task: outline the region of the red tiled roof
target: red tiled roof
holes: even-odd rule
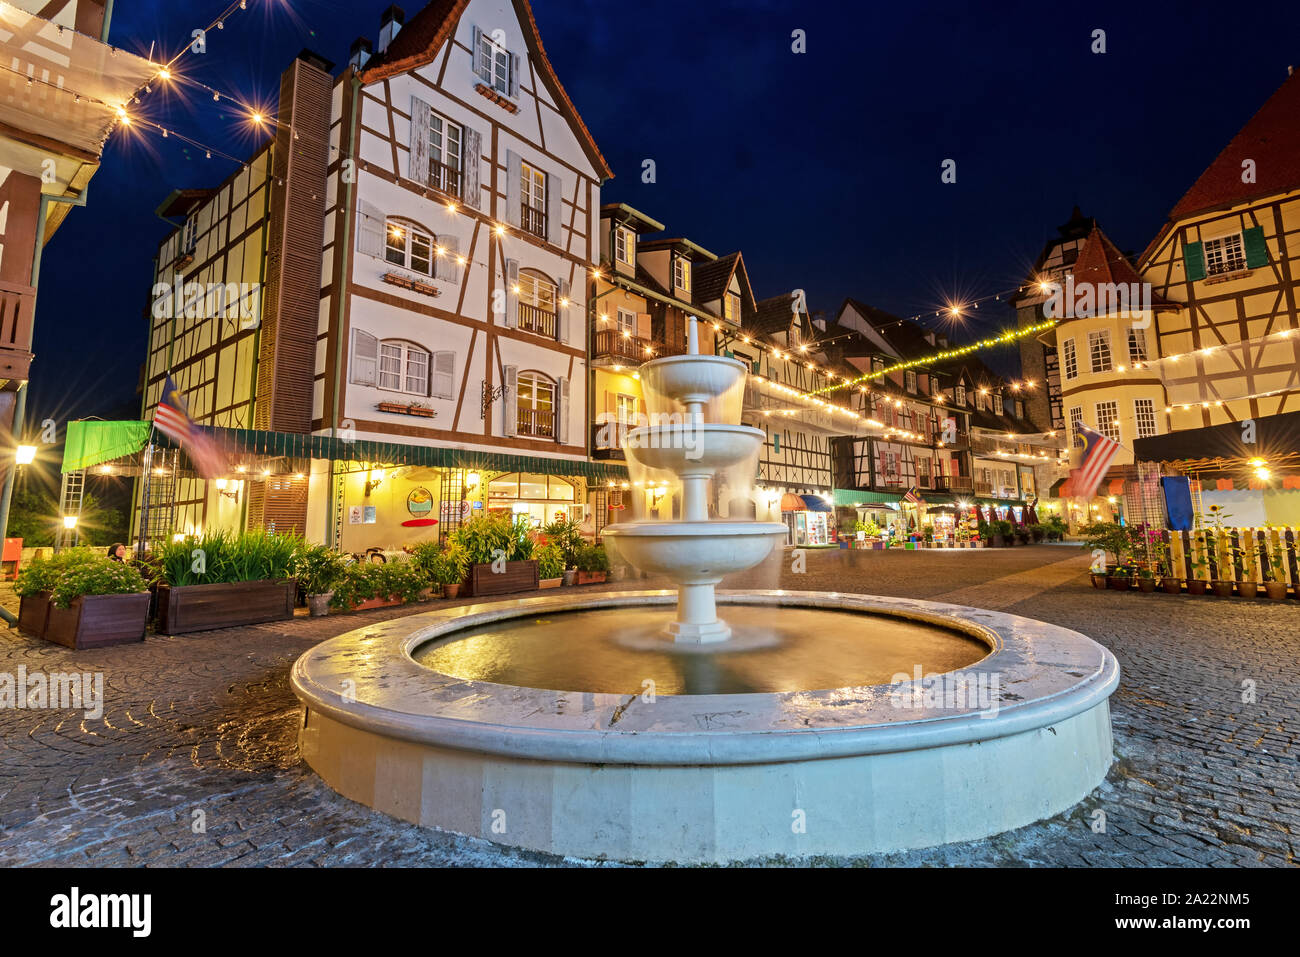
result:
[[[1109,284],[1126,285],[1141,284],[1143,280],[1131,263],[1098,227],[1094,226],[1072,267],[1072,274],[1076,288],[1085,284],[1100,285]],[[1152,291],[1152,308],[1180,308]]]
[[[1292,74],[1264,104],[1201,175],[1169,214],[1172,220],[1178,220],[1203,211],[1237,205],[1251,200],[1300,188],[1300,74]],[[1242,183],[1243,161],[1255,160],[1255,183]]]
[[[362,83],[368,84],[412,70],[434,61],[438,51],[453,35],[469,0],[431,0],[399,32],[384,52],[372,58],[361,76]],[[613,174],[589,131],[556,75],[545,53],[530,4],[527,0],[513,0],[540,75],[544,77],[563,109],[567,110],[580,140],[598,174],[604,179],[612,178]]]

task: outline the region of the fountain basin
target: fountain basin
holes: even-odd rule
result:
[[[765,438],[763,431],[751,427],[700,422],[642,427],[629,431],[624,443],[625,453],[644,466],[670,471],[680,475],[702,474],[708,475],[755,458]]]
[[[655,359],[642,365],[640,371],[642,386],[649,393],[662,395],[685,404],[706,403],[734,388],[749,373],[749,368],[739,360],[720,356],[690,354]]]
[[[927,700],[915,682],[780,693],[657,695],[648,701],[640,687],[623,694],[546,690],[458,678],[422,667],[411,655],[418,647],[467,628],[582,609],[659,606],[670,614],[674,591],[538,597],[442,610],[372,625],[320,644],[294,663],[291,685],[306,708],[299,741],[303,758],[331,787],[352,799],[408,821],[522,848],[589,858],[718,862],[776,855],[869,854],[986,837],[1067,810],[1102,782],[1112,759],[1108,698],[1118,684],[1118,664],[1106,649],[1076,632],[1028,619],[962,606],[858,595],[777,591],[718,595],[719,604],[818,609],[892,616],[966,634],[986,644],[990,653],[961,674],[999,686],[996,709]]]
[[[694,522],[643,521],[606,526],[601,532],[621,558],[639,569],[667,576],[679,583],[718,583],[726,574],[747,569],[764,561],[787,533],[786,525],[779,523],[714,521]]]

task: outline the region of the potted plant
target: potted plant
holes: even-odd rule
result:
[[[605,582],[609,566],[608,556],[604,547],[600,545],[586,545],[579,552],[577,558],[577,568],[576,585]]]
[[[468,595],[483,596],[514,593],[539,588],[538,562],[533,557],[535,543],[531,536],[531,521],[527,515],[487,514],[475,518],[463,525],[452,534],[452,543],[463,550],[468,568]]]
[[[1141,592],[1148,593],[1154,593],[1157,583],[1154,573],[1150,567],[1142,566],[1137,569],[1137,583]]]
[[[1046,538],[1046,526],[1040,523],[1034,523],[1027,526],[1028,531],[1032,540],[1036,544],[1040,543]]]
[[[303,546],[303,540],[293,535],[274,534],[260,530],[237,534],[222,529],[161,544],[157,553],[162,579],[158,586],[158,632],[171,635],[292,618],[298,585],[292,576],[294,556]]]
[[[1264,586],[1267,597],[1272,600],[1278,601],[1285,600],[1288,594],[1288,587],[1286,579],[1286,558],[1284,549],[1280,542],[1275,544],[1270,535],[1266,540],[1266,545],[1268,564],[1268,571]]]
[[[544,526],[542,530],[549,544],[553,544],[559,547],[562,553],[564,566],[563,583],[567,587],[574,584],[577,569],[576,562],[578,551],[585,545],[578,520],[559,515],[549,524]]]
[[[564,556],[560,547],[552,542],[537,549],[536,554],[538,563],[539,587],[543,589],[555,588],[561,585],[565,571],[564,564]]]
[[[335,585],[343,575],[346,561],[343,555],[324,545],[303,545],[294,557],[293,570],[298,585],[306,596],[310,615],[316,617],[327,616]]]
[[[38,636],[76,650],[143,641],[148,619],[150,598],[144,578],[133,565],[114,560],[90,548],[73,548],[49,559],[36,559],[19,572],[14,588],[23,600],[43,597],[47,604],[44,616],[29,608],[27,629],[36,624],[42,626]]]

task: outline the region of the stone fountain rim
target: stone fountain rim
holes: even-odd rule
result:
[[[974,709],[898,708],[891,703],[894,685],[773,694],[659,696],[653,704],[637,696],[551,691],[459,679],[421,666],[410,655],[417,646],[452,632],[535,613],[675,603],[675,590],[531,597],[434,611],[370,625],[323,642],[294,662],[291,687],[307,709],[363,731],[424,745],[524,759],[581,764],[692,766],[773,763],[907,751],[979,742],[1047,727],[1103,704],[1118,684],[1119,666],[1111,652],[1078,632],[1026,618],[965,606],[877,596],[779,590],[718,593],[719,604],[787,605],[893,616],[953,629],[985,641],[993,649],[985,659],[961,671],[966,675],[999,674],[1003,698],[996,716],[984,718]],[[349,696],[343,688],[347,678],[355,682]]]

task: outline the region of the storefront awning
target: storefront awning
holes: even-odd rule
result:
[[[798,497],[804,502],[807,511],[824,512],[832,512],[834,508],[819,495],[802,494]]]
[[[897,506],[900,497],[898,494],[846,489],[833,489],[834,505],[852,507],[857,506],[884,505],[892,507]]]
[[[565,476],[581,476],[595,483],[628,480],[626,466],[611,463],[361,440],[351,440],[341,437],[216,428],[206,428],[233,471],[251,459],[284,458],[304,460],[310,459],[362,463],[370,467],[394,467],[403,466],[499,472],[527,472]],[[63,471],[74,471],[140,451],[150,439],[161,447],[177,447],[177,443],[154,431],[148,422],[90,422],[70,424]],[[85,426],[74,446],[74,426]]]

